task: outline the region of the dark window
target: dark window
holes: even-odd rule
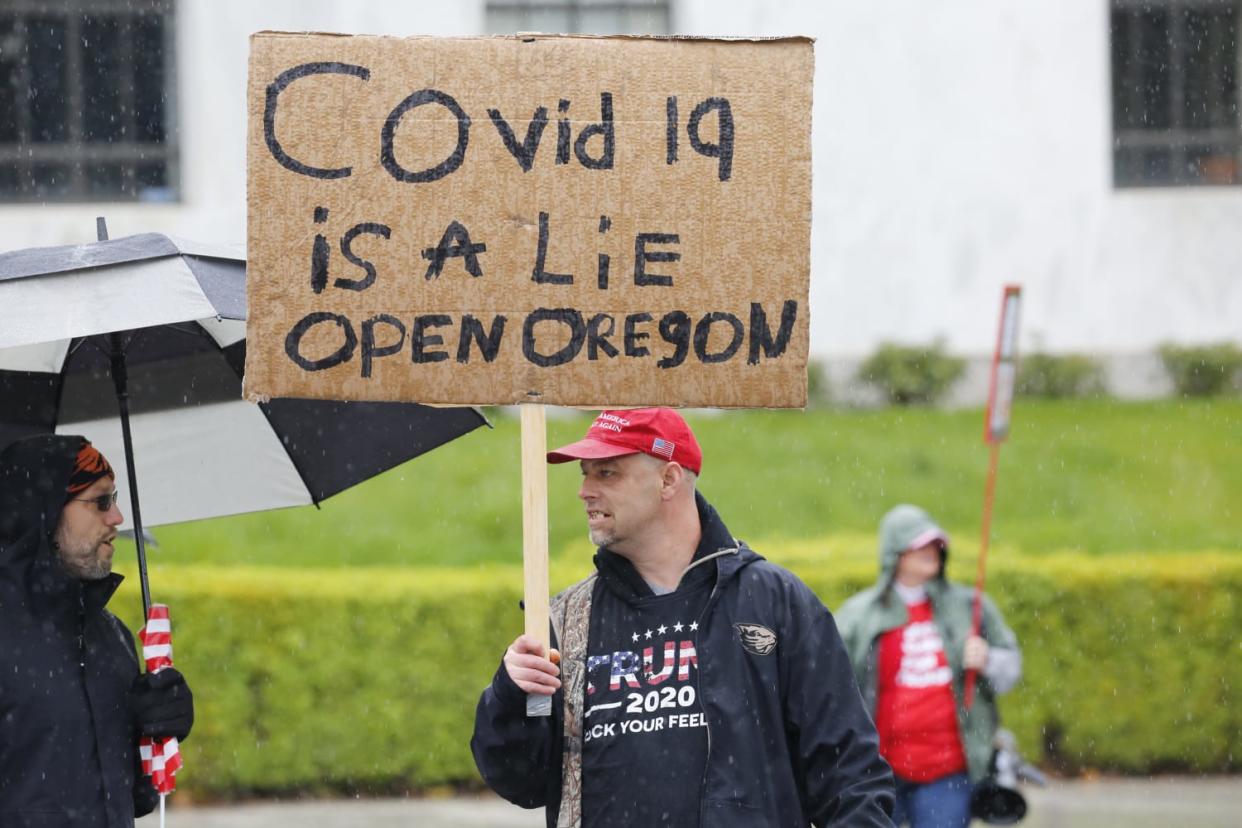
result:
[[[1112,0],[1111,41],[1114,144],[1114,184],[1119,187],[1179,185],[1242,184],[1242,122],[1239,117],[1239,22],[1242,17],[1242,0]]]
[[[670,32],[670,13],[668,0],[488,0],[486,7],[488,32],[494,34],[511,34],[521,31],[552,33],[627,34],[663,35]]]
[[[177,157],[172,124],[173,0],[4,0],[0,5],[0,201],[167,201],[176,199]]]

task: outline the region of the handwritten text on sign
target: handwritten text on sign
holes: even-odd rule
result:
[[[809,276],[811,47],[807,40],[730,41],[568,37],[433,39],[263,33],[252,37],[249,96],[249,311],[246,376],[247,395],[485,404],[533,401],[577,405],[803,406],[805,400]]]

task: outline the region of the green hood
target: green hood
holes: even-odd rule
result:
[[[893,580],[900,555],[916,544],[920,545],[937,538],[943,541],[940,577],[944,576],[944,567],[948,551],[948,535],[923,509],[909,504],[901,504],[888,511],[880,522],[879,543],[880,582],[886,585]]]
[[[909,613],[901,600],[891,600],[890,589],[900,555],[913,545],[920,545],[938,537],[944,540],[940,576],[925,584],[933,607],[933,619],[942,640],[953,678],[958,720],[972,781],[977,783],[987,775],[992,754],[992,739],[1000,720],[995,701],[996,692],[986,675],[981,678],[975,704],[970,710],[965,709],[963,698],[964,671],[960,660],[972,623],[974,592],[970,587],[951,583],[944,579],[944,562],[947,557],[947,534],[921,508],[902,504],[891,509],[880,522],[880,579],[876,585],[851,597],[834,615],[866,704],[874,715],[878,698],[879,639],[886,632],[904,625]],[[1017,640],[992,602],[985,596],[982,602],[982,634],[994,650],[1017,651]]]

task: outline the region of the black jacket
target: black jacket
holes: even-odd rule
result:
[[[700,518],[706,543],[730,550],[716,559],[716,582],[704,614],[698,641],[700,694],[708,724],[708,757],[704,775],[701,828],[803,828],[807,826],[889,826],[894,801],[892,775],[878,753],[878,737],[862,702],[851,665],[830,613],[801,580],[733,540],[713,508],[699,495]],[[526,718],[524,695],[510,679],[502,664],[478,703],[472,750],[482,776],[495,791],[521,807],[547,807],[547,824],[555,827],[562,794],[562,747],[565,708],[560,690],[554,698],[552,718]],[[627,589],[603,570],[591,589]],[[766,630],[775,635],[775,648],[770,647]]]
[[[128,827],[158,801],[148,778],[138,773],[137,738],[127,696],[140,667],[130,632],[104,607],[122,578],[115,574],[98,581],[81,581],[68,576],[56,559],[52,544],[74,458],[82,438],[50,435],[15,442],[0,452],[0,825],[9,828]]]

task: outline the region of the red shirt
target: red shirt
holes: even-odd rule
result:
[[[958,726],[955,701],[951,685],[952,678],[939,633],[934,625],[930,600],[908,606],[909,617],[905,626],[886,632],[880,639],[876,724],[880,739],[880,752],[889,762],[895,774],[908,781],[926,783],[967,769]]]

